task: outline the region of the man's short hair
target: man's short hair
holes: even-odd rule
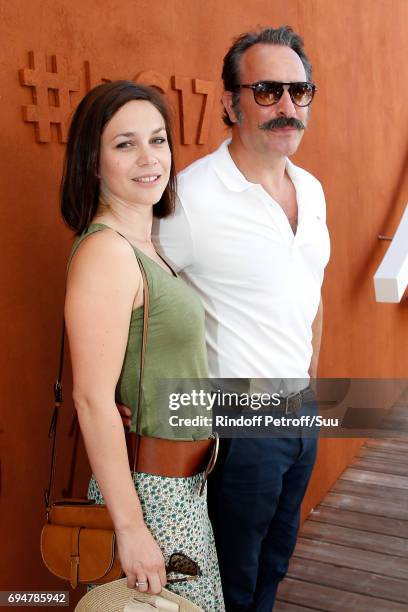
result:
[[[224,58],[222,76],[224,86],[224,90],[232,92],[232,104],[235,111],[239,114],[239,106],[240,90],[237,88],[240,83],[240,64],[241,58],[245,51],[256,44],[266,44],[287,46],[294,50],[301,60],[306,72],[306,77],[308,81],[312,81],[312,67],[304,51],[304,46],[303,39],[289,26],[282,26],[275,29],[270,27],[261,29],[257,31],[245,33],[238,37],[228,51]],[[226,125],[230,127],[234,125],[224,108],[223,120]]]

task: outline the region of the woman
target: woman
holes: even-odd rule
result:
[[[215,549],[204,496],[198,496],[202,475],[175,478],[130,471],[122,422],[115,401],[131,406],[133,428],[140,409],[141,434],[155,438],[176,438],[177,432],[162,426],[166,416],[155,402],[155,382],[161,379],[205,378],[207,374],[203,309],[197,297],[156,252],[151,241],[152,216],[163,217],[174,211],[175,181],[169,114],[164,99],[157,91],[132,82],[120,81],[101,85],[90,91],[77,108],[70,129],[62,188],[62,214],[66,222],[79,236],[72,250],[68,274],[65,313],[73,370],[74,400],[93,473],[88,494],[99,503],[106,503],[114,524],[122,567],[127,577],[128,585],[156,595],[166,583],[166,563],[173,552],[184,553],[199,564],[202,574],[196,581],[177,583],[169,587],[208,611],[224,610]],[[138,388],[143,317],[143,280],[137,257],[145,270],[150,294],[149,325],[144,367],[142,404],[138,407]],[[206,438],[208,431],[195,432],[195,438]],[[180,443],[174,442],[172,453],[179,453]]]

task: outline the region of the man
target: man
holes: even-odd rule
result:
[[[175,216],[161,221],[158,230],[158,245],[167,258],[199,293],[205,305],[210,376],[221,378],[285,379],[289,388],[301,391],[307,385],[308,377],[316,375],[322,325],[321,287],[324,269],[329,257],[329,242],[325,219],[325,202],[320,182],[288,160],[297,150],[308,122],[314,87],[311,83],[311,66],[304,52],[302,39],[287,26],[242,35],[225,55],[223,68],[225,123],[232,128],[232,139],[223,143],[218,150],[192,164],[179,175],[178,186],[179,203]],[[315,462],[316,442],[315,437],[273,438],[223,440],[219,465],[209,484],[209,508],[215,534],[227,611],[235,612],[251,610],[271,612],[278,584],[285,574],[295,545],[299,522],[299,509]],[[304,396],[303,392],[282,400],[283,414],[298,414],[306,409],[299,405]]]

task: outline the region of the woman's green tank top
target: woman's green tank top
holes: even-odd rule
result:
[[[198,296],[180,277],[168,273],[158,264],[140,250],[131,245],[135,253],[140,259],[146,273],[150,298],[147,340],[142,387],[141,417],[139,427],[140,435],[170,439],[191,440],[206,439],[211,433],[210,414],[203,405],[190,407],[186,405],[176,409],[181,392],[190,394],[192,390],[199,392],[205,387],[205,380],[208,376],[205,337],[204,309]],[[133,413],[131,431],[135,431],[138,407],[139,379],[143,322],[143,306],[132,310],[127,345],[122,368],[116,389],[116,401],[129,407]],[[84,239],[109,226],[94,223],[73,244],[70,260]],[[192,423],[185,424],[180,418],[192,418]],[[168,401],[171,393],[172,402]]]

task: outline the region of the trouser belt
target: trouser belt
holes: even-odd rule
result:
[[[280,404],[274,407],[274,411],[277,414],[294,415],[300,412],[304,403],[310,403],[314,401],[315,397],[313,391],[310,386],[309,386],[304,389],[294,393],[291,393],[284,397],[279,395]]]

